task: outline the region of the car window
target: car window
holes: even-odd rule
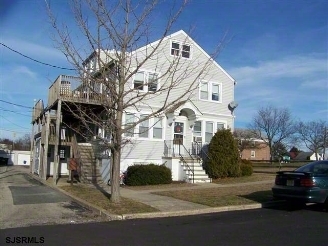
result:
[[[328,164],[323,163],[321,164],[314,165],[313,169],[313,173],[316,174],[327,174],[328,176]]]
[[[323,162],[317,162],[315,163],[310,163],[299,168],[294,171],[305,172],[313,172],[314,174],[318,174],[323,175],[321,174],[328,175],[328,164],[327,162],[321,163]]]
[[[307,164],[301,167],[296,169],[295,171],[304,172],[312,172],[313,168],[313,164],[312,163],[308,163],[310,164]]]

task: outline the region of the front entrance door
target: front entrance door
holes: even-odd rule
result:
[[[173,141],[173,148],[174,146],[173,152],[174,150],[174,155],[183,155],[184,151],[183,145],[184,143],[184,123],[182,122],[174,122],[174,126]]]

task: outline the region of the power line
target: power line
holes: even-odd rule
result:
[[[15,123],[11,121],[4,117],[5,116],[0,115],[0,117],[1,117],[10,123],[14,125],[23,129],[29,129],[27,127],[23,127],[19,125],[18,125]]]
[[[31,133],[29,132],[25,131],[27,132],[19,131],[11,130],[0,128],[0,131],[4,131],[16,133],[21,133],[26,134]]]
[[[24,116],[29,117],[31,117],[31,115],[24,114],[11,110],[5,109],[1,107],[0,106],[0,110],[13,113]],[[28,111],[31,112],[33,111]]]
[[[0,43],[1,45],[14,52],[24,57],[33,61],[41,64],[44,65],[60,69],[67,70],[77,70],[73,68],[69,68],[61,67],[53,65],[39,61],[28,56],[23,54],[20,52],[13,49],[2,43]]]
[[[6,103],[17,106],[30,109],[33,109],[33,107],[30,107],[18,104],[13,103],[6,101],[0,99],[0,101]]]

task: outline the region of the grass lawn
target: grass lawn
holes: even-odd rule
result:
[[[193,188],[186,190],[176,190],[153,192],[152,193],[159,195],[167,196],[183,200],[201,204],[213,207],[259,203],[269,202],[273,200],[271,189],[274,183],[275,178],[276,168],[270,168],[263,171],[257,172],[250,176],[234,178],[215,179],[211,182],[221,185],[235,185],[230,187],[222,187],[203,189],[193,189]],[[245,184],[251,182],[257,182],[260,181],[268,181],[269,183],[261,184]],[[240,183],[240,186],[235,186]]]
[[[268,184],[261,184],[245,185],[229,187],[223,187],[200,189],[178,190],[163,191],[159,192],[151,192],[154,194],[172,197],[178,199],[184,200],[205,205],[212,207],[249,204],[260,202],[260,203],[267,202],[272,200],[271,190],[272,184],[270,183]]]
[[[130,199],[122,198],[121,202],[116,204],[109,201],[110,197],[110,194],[92,187],[81,185],[75,185],[71,186],[69,185],[67,186],[61,186],[60,188],[71,194],[75,195],[77,197],[108,211],[109,213],[121,215],[121,214],[140,213],[155,212],[159,210],[147,205]]]

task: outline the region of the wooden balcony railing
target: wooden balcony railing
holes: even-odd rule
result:
[[[48,97],[48,106],[52,105],[59,99],[66,101],[81,103],[100,104],[104,98],[108,96],[106,93],[105,86],[101,83],[91,82],[86,79],[85,81],[78,77],[64,75],[60,75],[50,87]]]

